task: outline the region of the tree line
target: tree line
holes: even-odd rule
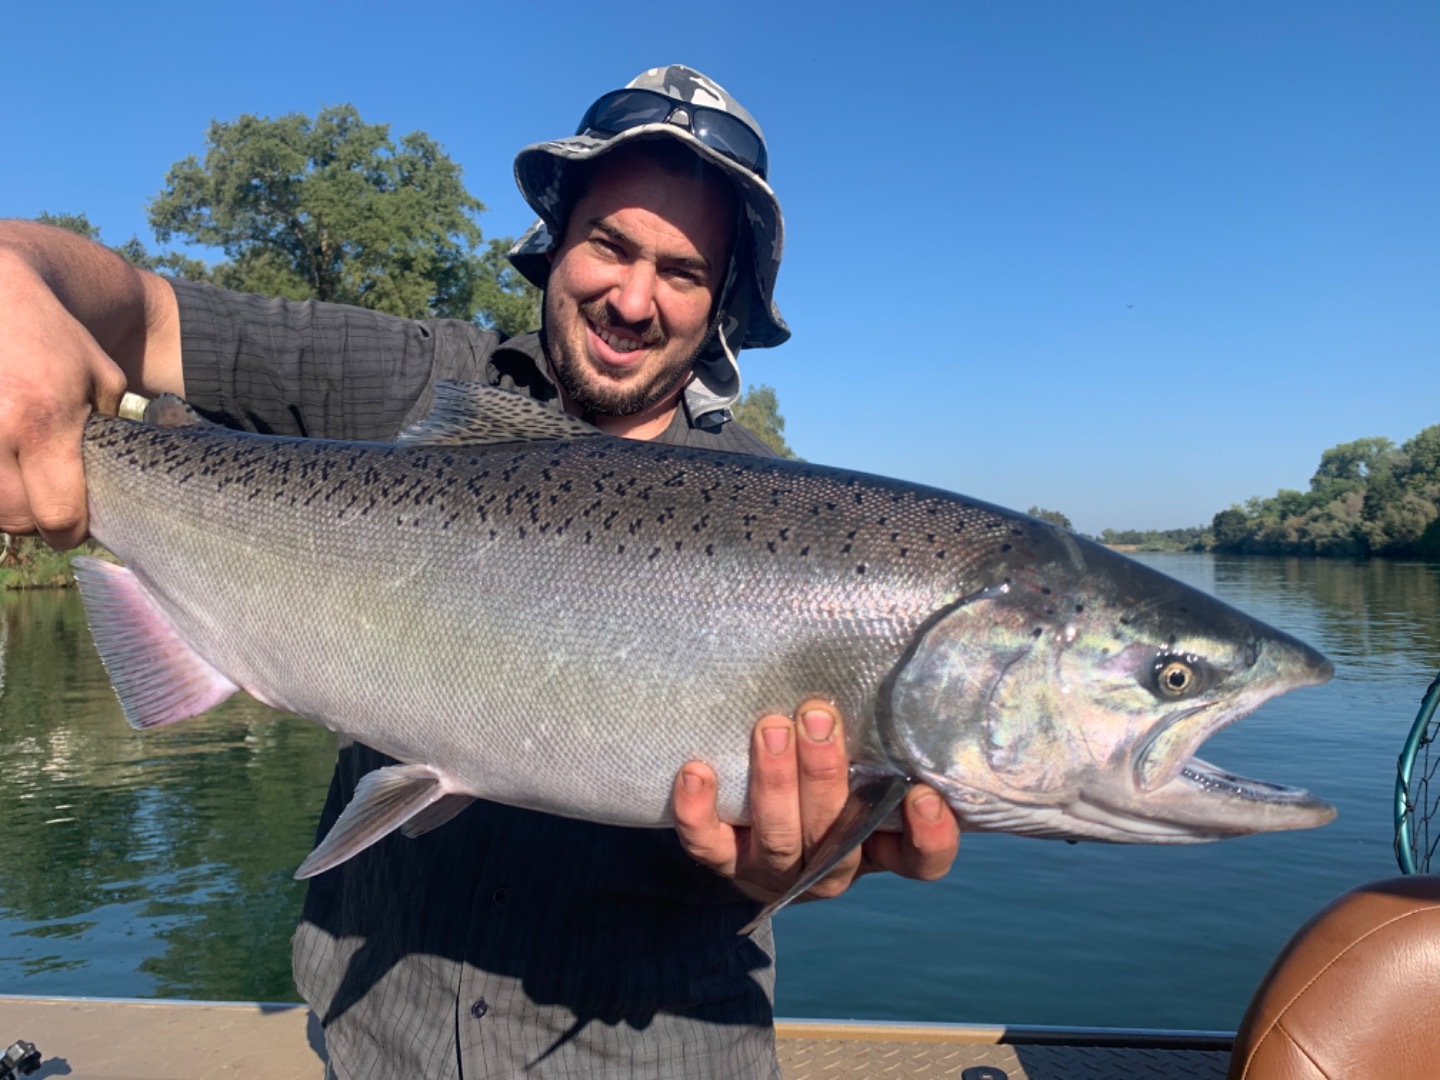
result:
[[[1306,491],[1282,489],[1269,498],[1256,497],[1216,514],[1211,524],[1213,550],[1242,553],[1440,558],[1440,423],[1427,427],[1398,447],[1389,438],[1368,437],[1337,445],[1325,451]]]
[[[1107,545],[1145,551],[1175,551],[1364,557],[1369,556],[1440,559],[1440,423],[1427,427],[1398,447],[1388,437],[1370,437],[1339,444],[1324,451],[1307,491],[1282,489],[1270,497],[1255,497],[1215,514],[1210,524],[1170,530],[1106,529],[1094,538]],[[1059,512],[1030,507],[1029,514],[1069,528],[1069,520]]]

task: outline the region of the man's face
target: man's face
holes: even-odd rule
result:
[[[563,238],[554,255],[545,294],[545,321],[548,351],[559,384],[581,412],[631,417],[661,403],[680,388],[707,334],[716,295],[726,274],[734,211],[730,193],[700,178],[673,175],[641,157],[627,157],[613,163],[600,162],[588,188],[572,208]]]

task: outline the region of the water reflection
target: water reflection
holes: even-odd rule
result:
[[[308,850],[333,758],[332,738],[322,728],[296,721],[276,722],[271,711],[251,701],[231,702],[210,716],[161,731],[134,732],[125,724],[89,639],[78,600],[70,593],[39,592],[5,596],[4,621],[10,629],[5,693],[0,699],[0,775],[5,786],[0,852],[0,977],[9,988],[27,993],[74,993],[294,1000],[288,968],[288,938],[298,911],[302,888],[289,875]]]

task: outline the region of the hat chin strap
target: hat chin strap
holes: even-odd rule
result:
[[[719,314],[711,343],[696,360],[693,366],[695,375],[684,391],[686,409],[696,425],[705,428],[716,428],[732,418],[730,408],[740,397],[741,376],[737,357],[727,338],[738,330],[738,321],[723,311]]]

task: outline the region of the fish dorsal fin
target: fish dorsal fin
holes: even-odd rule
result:
[[[479,383],[443,380],[436,383],[431,411],[422,419],[400,433],[395,442],[407,445],[466,445],[550,441],[603,435],[598,429],[573,416],[547,407],[525,396]]]
[[[188,402],[176,395],[168,392],[159,395],[148,402],[144,409],[142,418],[145,423],[161,427],[178,428],[213,425],[199,414]]]

